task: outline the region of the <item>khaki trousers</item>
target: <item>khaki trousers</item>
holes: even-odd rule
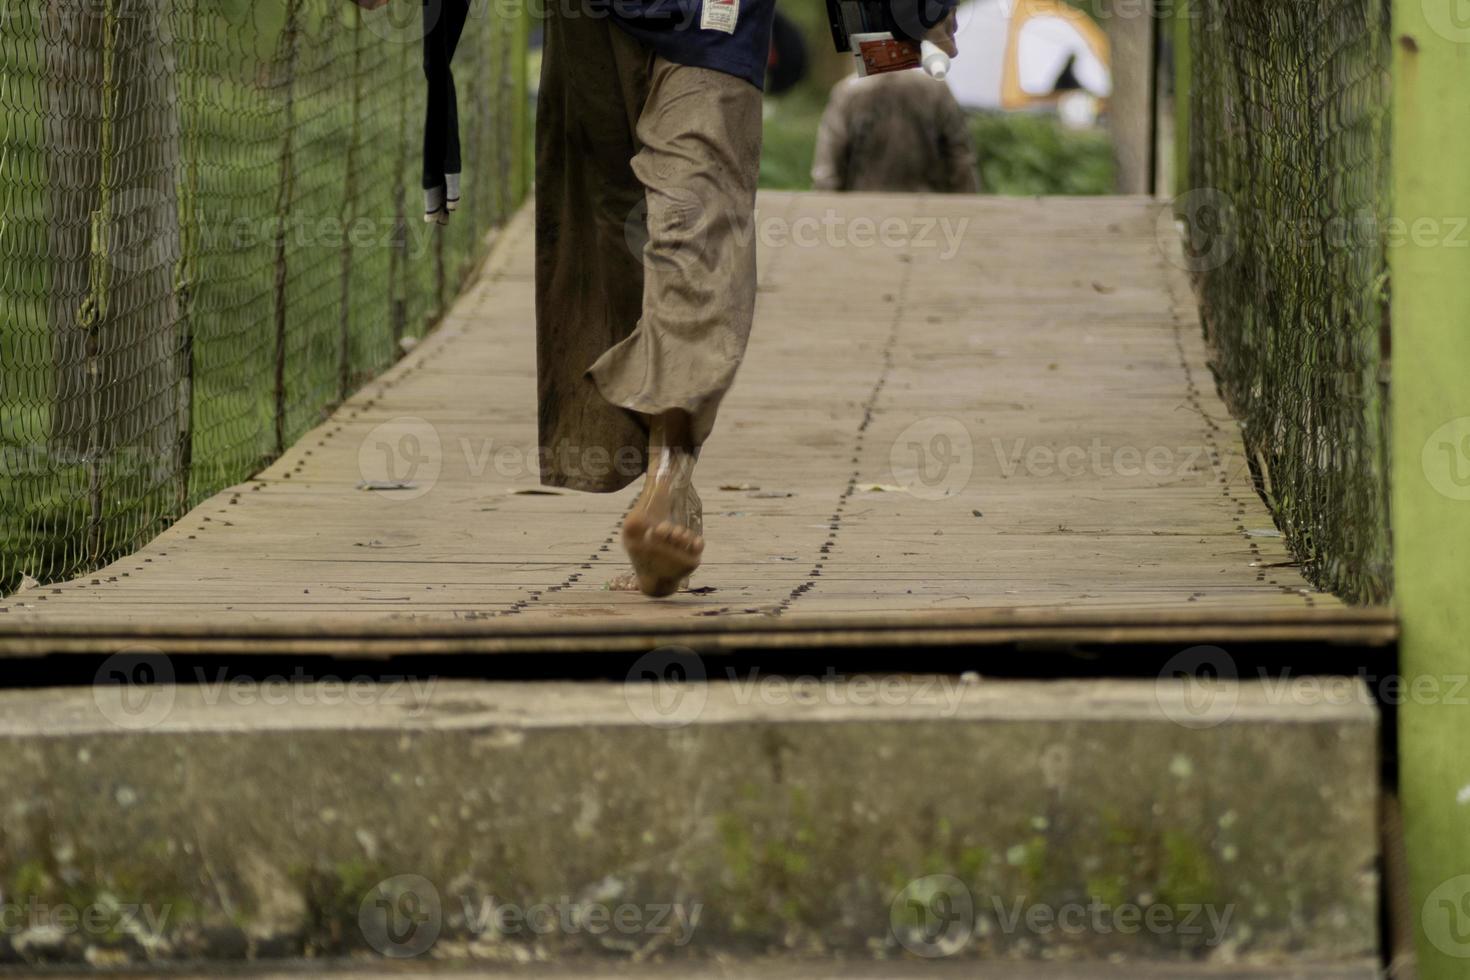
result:
[[[543,484],[607,493],[625,487],[646,470],[648,416],[680,408],[693,415],[695,443],[703,445],[744,355],[754,314],[756,283],[754,209],[762,136],[762,95],[749,82],[716,71],[678,65],[655,55],[601,14],[593,14],[573,0],[549,4],[537,126],[536,265],[539,428]]]

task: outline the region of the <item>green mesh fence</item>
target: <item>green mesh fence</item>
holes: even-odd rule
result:
[[[1190,98],[1187,191],[1177,201],[1224,390],[1245,426],[1246,443],[1278,522],[1313,581],[1355,602],[1384,601],[1391,593],[1387,473],[1387,249],[1393,239],[1388,198],[1389,0],[1320,0],[1286,3],[1251,0],[1197,0],[1186,7]]]
[[[137,547],[206,496],[259,470],[361,383],[386,367],[442,313],[475,263],[487,230],[506,219],[524,194],[525,40],[520,6],[507,0],[475,0],[455,62],[465,166],[463,205],[447,228],[423,224],[420,165],[426,85],[422,70],[423,8],[414,0],[367,13],[345,0],[36,0],[0,9],[0,593],[30,577],[43,581],[74,575]]]

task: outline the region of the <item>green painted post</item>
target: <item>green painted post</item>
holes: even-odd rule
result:
[[[1397,602],[1402,625],[1401,657],[1406,682],[1400,720],[1401,784],[1422,977],[1426,980],[1461,980],[1470,974],[1470,713],[1458,680],[1470,672],[1470,254],[1463,225],[1470,211],[1470,97],[1470,23],[1454,15],[1455,3],[1395,0],[1393,18],[1393,195],[1395,218],[1388,231],[1392,289],[1392,350],[1393,524]]]

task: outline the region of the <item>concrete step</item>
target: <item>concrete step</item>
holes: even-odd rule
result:
[[[699,683],[356,682],[298,678],[280,683],[121,686],[0,692],[0,961],[115,966],[144,962],[341,956],[485,963],[666,963],[693,976],[729,954],[874,962],[875,976],[938,960],[957,970],[981,960],[1194,965],[1325,967],[1350,977],[1377,955],[1377,718],[1361,685],[1275,687],[1226,681],[1205,690],[1176,681],[998,682],[938,677],[759,679]]]

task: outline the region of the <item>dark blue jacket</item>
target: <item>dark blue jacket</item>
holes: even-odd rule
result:
[[[671,62],[716,70],[740,77],[763,89],[769,57],[776,0],[596,0],[598,7],[609,10],[615,23]],[[959,0],[890,0],[890,12],[896,25],[917,25],[916,32],[938,23]]]
[[[776,0],[607,0],[614,22],[665,58],[676,63],[715,70],[746,79],[762,89],[768,64]]]

